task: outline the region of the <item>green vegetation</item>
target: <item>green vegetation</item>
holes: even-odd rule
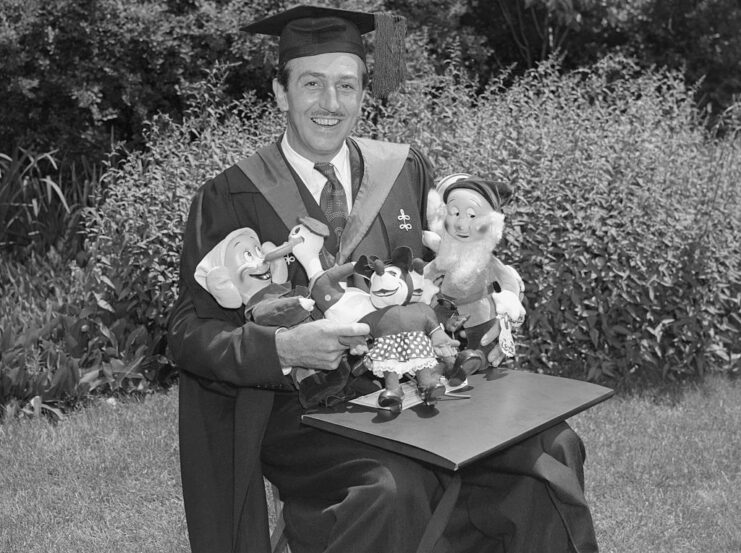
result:
[[[113,403],[102,401],[70,414],[64,422],[54,425],[42,419],[12,420],[0,425],[0,518],[0,550],[6,553],[41,553],[52,551],[131,553],[177,552],[187,549],[177,458],[177,397],[175,393],[149,395],[142,400]],[[688,387],[681,400],[671,404],[638,397],[615,397],[569,421],[585,441],[587,494],[595,521],[600,550],[605,553],[693,553],[697,552],[736,553],[741,547],[741,532],[737,521],[741,508],[741,476],[737,430],[741,425],[741,386],[724,378],[710,377],[704,385]]]

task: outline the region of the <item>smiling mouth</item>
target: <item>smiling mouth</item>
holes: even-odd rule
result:
[[[246,274],[251,278],[258,280],[266,281],[270,279],[272,275],[269,267],[263,272],[257,272],[253,273],[248,271],[256,269],[253,265],[247,263],[239,268],[238,272],[240,280],[244,280]]]
[[[268,270],[262,273],[249,273],[249,276],[255,279],[262,280],[269,280],[271,277],[271,272],[268,268]]]
[[[316,124],[323,127],[333,127],[339,125],[341,120],[339,118],[331,117],[312,117],[311,120]]]
[[[381,289],[375,290],[374,289],[373,294],[380,297],[387,297],[392,295],[398,291],[400,287],[398,287],[394,289]]]

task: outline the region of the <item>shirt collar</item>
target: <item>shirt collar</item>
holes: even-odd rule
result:
[[[321,191],[327,179],[314,169],[314,162],[297,153],[289,144],[287,138],[287,133],[284,133],[281,142],[281,147],[286,159],[302,180],[318,203]],[[350,201],[351,195],[351,175],[349,153],[349,149],[346,142],[343,142],[342,146],[338,152],[330,162],[334,167],[337,175],[346,192],[346,196]]]

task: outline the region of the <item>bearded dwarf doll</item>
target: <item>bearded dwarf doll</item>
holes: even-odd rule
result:
[[[385,388],[379,396],[378,405],[395,411],[401,411],[403,396],[400,379],[405,376],[413,376],[416,380],[419,393],[426,405],[433,405],[446,391],[441,378],[455,357],[459,342],[447,336],[431,306],[422,302],[411,302],[414,289],[411,274],[413,263],[412,250],[403,246],[394,250],[390,261],[386,262],[374,257],[368,258],[361,256],[355,264],[355,272],[369,280],[369,290],[371,302],[377,309],[358,320],[369,324],[372,340],[366,363],[373,374],[384,379]]]
[[[490,363],[496,366],[507,356],[514,356],[514,342],[511,335],[511,328],[524,322],[525,310],[521,302],[524,288],[521,278],[515,269],[501,262],[494,253],[502,237],[505,217],[501,211],[502,204],[511,197],[511,190],[505,183],[479,178],[463,172],[444,178],[429,195],[427,213],[430,230],[425,233],[424,243],[436,253],[436,258],[425,267],[425,275],[439,286],[437,313],[441,320],[457,320],[465,335],[467,348],[480,351]],[[473,372],[477,367],[472,365]]]

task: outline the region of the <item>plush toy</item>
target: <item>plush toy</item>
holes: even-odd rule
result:
[[[268,259],[274,259],[280,255],[292,255],[303,267],[309,279],[309,292],[317,308],[325,318],[339,322],[356,322],[362,317],[375,309],[372,303],[368,292],[356,287],[348,286],[346,281],[354,272],[354,263],[350,262],[340,265],[334,265],[334,260],[325,253],[324,240],[328,233],[328,227],[319,221],[310,217],[301,217],[298,224],[291,229],[288,239],[285,243],[275,248],[267,255]],[[354,354],[362,354],[364,342],[356,341],[357,348],[350,351]]]
[[[284,297],[292,290],[287,284],[287,265],[281,256],[268,257],[266,254],[277,248],[269,242],[262,244],[253,229],[245,227],[233,231],[207,253],[197,266],[194,275],[196,281],[213,296],[220,306],[230,309],[235,309],[244,305],[249,307],[249,311],[260,317],[278,319],[299,317],[302,321],[313,308],[314,301],[300,294]],[[269,299],[272,307],[255,305],[262,299]]]
[[[499,365],[505,356],[514,356],[514,342],[511,335],[511,328],[524,322],[525,310],[521,302],[524,286],[516,270],[500,261],[493,253],[501,240],[504,227],[504,216],[501,210],[502,203],[510,197],[511,191],[505,183],[480,178],[464,173],[457,173],[444,178],[428,196],[427,215],[430,231],[425,231],[423,242],[437,254],[425,269],[425,276],[439,286],[437,311],[440,318],[452,321],[450,330],[462,327],[468,348],[480,350],[492,365]]]
[[[384,379],[385,388],[379,396],[378,405],[395,411],[401,410],[403,394],[399,379],[407,374],[415,377],[420,395],[426,404],[433,405],[446,391],[441,379],[448,364],[452,365],[459,343],[446,335],[430,305],[420,302],[410,303],[414,288],[411,275],[413,259],[411,250],[407,247],[399,247],[392,252],[391,258],[387,263],[374,257],[361,256],[355,265],[355,272],[368,280],[371,303],[377,308],[359,320],[369,324],[373,341],[367,356],[367,363],[373,374]]]
[[[262,244],[253,229],[246,227],[233,231],[209,251],[198,264],[194,276],[196,281],[211,294],[222,307],[234,309],[244,306],[246,318],[258,324],[269,326],[290,327],[312,319],[315,303],[309,296],[309,290],[304,287],[291,288],[287,281],[287,265],[278,248],[269,242]],[[303,368],[292,368],[291,376],[301,395],[302,384],[314,371]]]

